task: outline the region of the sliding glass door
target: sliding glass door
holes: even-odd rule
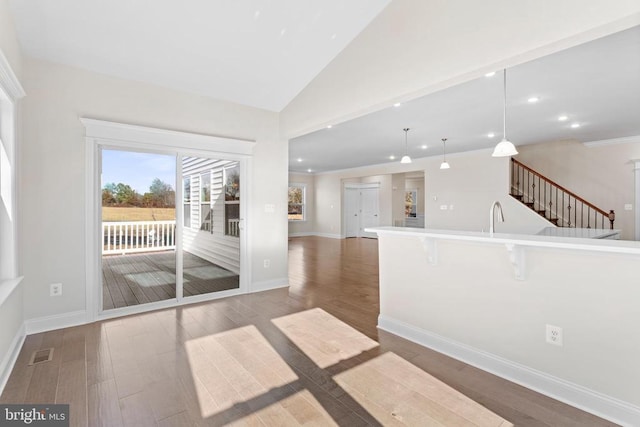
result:
[[[167,300],[176,299],[176,206],[175,202],[176,174],[176,155],[170,155],[120,150],[103,149],[101,154],[102,168],[101,184],[102,252],[102,309],[107,310]]]
[[[100,153],[101,169],[100,189],[101,193],[101,311],[112,310],[173,300],[177,302],[219,292],[236,290],[240,288],[241,165],[238,160],[206,158],[167,153],[156,153],[101,147]]]
[[[196,157],[182,157],[182,181],[184,185],[183,200],[182,261],[183,294],[185,298],[192,296],[230,290],[239,288],[240,270],[240,165],[238,161]]]

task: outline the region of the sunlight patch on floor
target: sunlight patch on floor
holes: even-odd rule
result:
[[[308,310],[273,319],[273,323],[320,368],[325,368],[379,346],[378,343],[320,308]]]
[[[315,426],[338,426],[335,420],[308,390],[301,390],[290,396],[276,402],[251,414],[258,417],[266,426],[292,426],[296,425]],[[238,424],[243,425],[244,418]]]
[[[194,384],[202,383],[202,387],[197,388],[200,409],[203,417],[208,417],[220,412],[229,410],[238,405],[266,396],[269,391],[280,388],[289,393],[293,392],[288,385],[298,380],[297,376],[254,325],[250,325],[187,341],[185,347]]]
[[[334,376],[334,380],[357,402],[383,425],[403,424],[408,425],[485,426],[512,426],[507,421],[392,352],[388,352]]]

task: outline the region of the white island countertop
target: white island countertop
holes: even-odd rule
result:
[[[617,229],[605,229],[583,228],[557,227],[547,227],[535,234],[542,236],[567,237],[574,238],[604,239],[618,239],[621,231]]]
[[[491,237],[488,232],[480,232],[457,230],[425,229],[386,226],[388,227],[374,227],[365,229],[365,231],[376,233],[380,236],[388,235],[411,236],[426,240],[449,240],[468,241],[498,244],[515,245],[523,247],[542,247],[591,251],[640,255],[640,242],[635,241],[617,240],[593,237],[589,238],[575,236],[571,237],[564,235],[539,235],[504,233],[495,233]],[[613,230],[597,230],[601,232],[609,232]]]

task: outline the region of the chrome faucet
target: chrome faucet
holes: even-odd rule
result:
[[[495,209],[497,206],[499,215],[498,220],[500,222],[504,222],[504,217],[501,205],[499,201],[494,201],[491,207],[490,212],[490,227],[489,229],[490,237],[493,237],[494,231]]]

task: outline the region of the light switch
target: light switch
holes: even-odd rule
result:
[[[448,206],[446,205],[440,205],[440,210],[447,210],[448,208]]]
[[[624,210],[629,211],[631,211],[633,208],[632,204],[625,204],[624,206]]]

